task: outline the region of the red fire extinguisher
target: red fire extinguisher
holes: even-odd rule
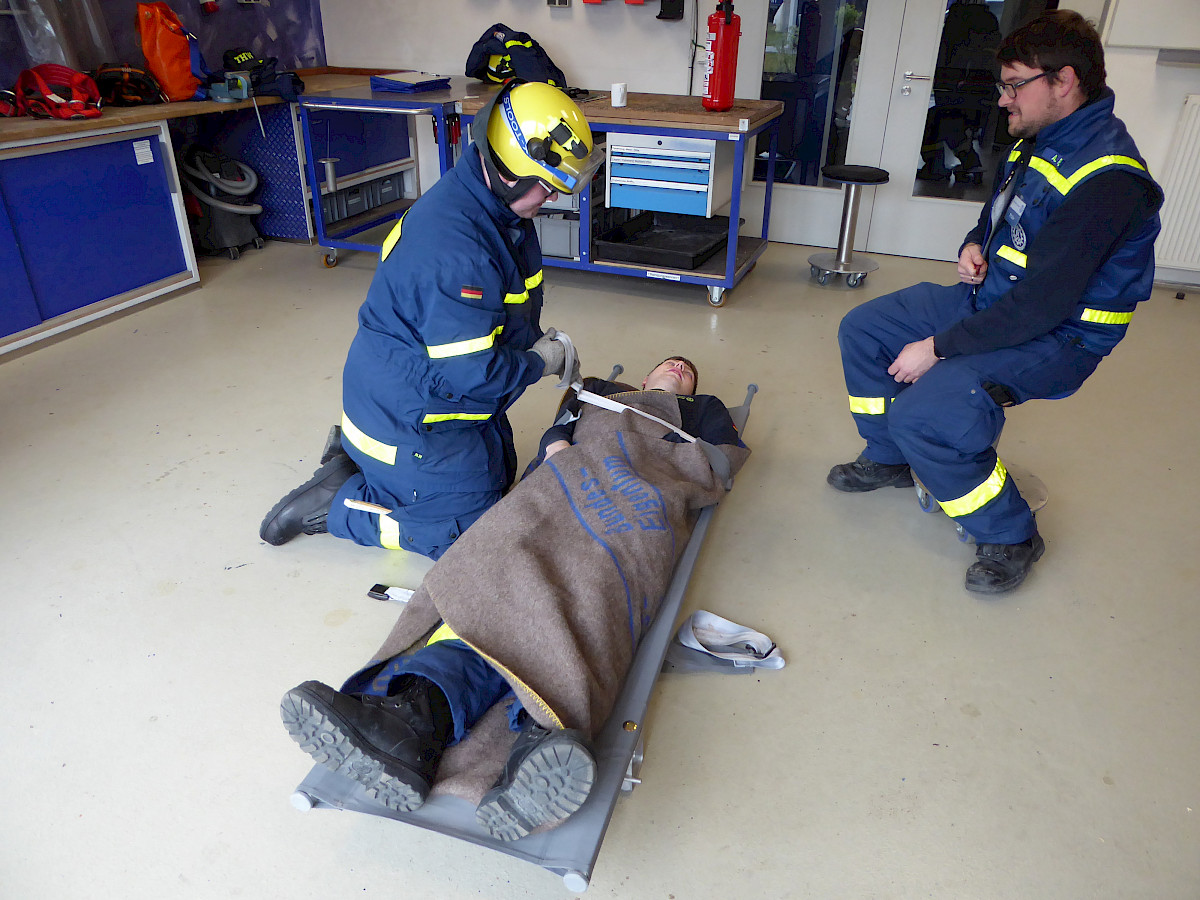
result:
[[[217,0],[200,0],[199,5],[202,11],[207,14],[211,14],[218,11],[218,4]]]
[[[740,16],[735,14],[732,0],[719,0],[715,12],[708,17],[708,31],[706,43],[706,60],[704,72],[704,89],[702,103],[704,108],[713,111],[729,110],[733,105],[740,26]]]

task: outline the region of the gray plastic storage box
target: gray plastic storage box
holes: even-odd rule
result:
[[[573,217],[569,214],[561,215],[540,215],[534,219],[534,226],[537,231],[543,256],[573,259],[579,259],[579,236],[580,224],[577,216]]]

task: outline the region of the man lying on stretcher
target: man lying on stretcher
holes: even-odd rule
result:
[[[507,757],[476,758],[477,777],[455,792],[477,803],[477,822],[496,839],[512,840],[564,819],[582,806],[594,781],[595,763],[586,745],[610,714],[641,637],[652,622],[700,508],[718,501],[748,454],[724,405],[716,397],[695,394],[697,371],[687,359],[672,356],[649,372],[640,390],[613,382],[587,378],[581,396],[569,392],[564,414],[542,439],[539,455],[516,488],[471,526],[428,573],[373,661],[336,691],[321,682],[308,681],[285,694],[280,711],[289,733],[315,761],[360,783],[375,800],[399,812],[417,809],[430,793],[446,750],[463,741],[490,708],[508,698],[508,728],[517,733]]]

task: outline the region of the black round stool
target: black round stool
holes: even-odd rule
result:
[[[867,274],[877,269],[879,265],[870,258],[862,256],[855,257],[853,247],[860,192],[862,187],[880,185],[889,182],[889,173],[885,170],[873,167],[853,165],[825,165],[821,171],[826,179],[843,183],[845,187],[844,202],[840,230],[836,253],[821,253],[810,256],[811,276],[824,286],[828,282],[831,275],[845,274],[848,286],[857,287],[863,283]]]

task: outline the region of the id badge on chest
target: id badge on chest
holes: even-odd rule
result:
[[[1022,197],[1018,195],[1013,197],[1004,217],[1010,226],[1016,226],[1018,223],[1026,207],[1026,203]]]

